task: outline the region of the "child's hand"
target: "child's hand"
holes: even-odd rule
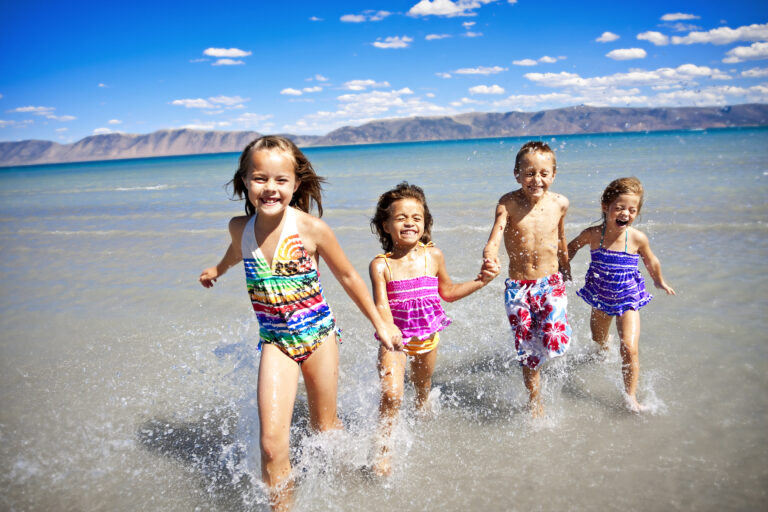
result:
[[[489,259],[485,258],[479,274],[478,273],[477,279],[486,284],[493,280],[493,279],[499,275],[501,269],[500,265],[496,259],[496,261]]]
[[[663,281],[659,283],[654,283],[657,288],[662,289],[669,295],[676,295],[674,289],[669,286],[664,282]]]
[[[384,328],[378,331],[377,332],[380,341],[386,350],[391,351],[402,351],[402,334],[399,329],[392,323],[385,323]]]
[[[203,287],[207,288],[211,288],[214,284],[219,275],[216,265],[208,268],[203,271],[199,277],[199,281]]]

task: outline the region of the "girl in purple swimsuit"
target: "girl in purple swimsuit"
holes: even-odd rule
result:
[[[377,234],[385,252],[374,259],[369,266],[375,304],[384,321],[391,321],[402,331],[403,351],[379,351],[378,364],[382,387],[380,410],[382,438],[373,470],[384,477],[391,472],[389,450],[387,446],[403,397],[406,357],[411,358],[412,381],[416,389],[416,405],[418,409],[424,409],[431,386],[431,379],[435,365],[440,331],[451,323],[440,303],[441,299],[451,302],[462,298],[483,287],[500,272],[491,265],[474,280],[461,283],[453,283],[448,274],[442,252],[431,243],[432,219],[422,188],[404,182],[381,195],[371,225]]]
[[[580,248],[588,244],[591,249],[591,263],[585,279],[585,286],[576,293],[592,307],[590,325],[593,339],[603,351],[608,349],[608,332],[614,316],[620,340],[620,348],[627,405],[632,411],[638,412],[643,409],[637,400],[636,393],[639,374],[638,345],[640,330],[639,308],[644,306],[653,298],[645,289],[644,280],[638,269],[638,262],[641,257],[657,288],[663,289],[667,294],[674,295],[675,291],[667,285],[662,276],[660,263],[651,250],[647,236],[631,226],[641,210],[644,193],[641,182],[634,177],[616,179],[608,185],[602,196],[603,224],[585,229],[567,245],[570,260]]]

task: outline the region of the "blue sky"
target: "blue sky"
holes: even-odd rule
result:
[[[42,139],[68,143],[101,132],[148,133],[161,129],[189,127],[212,130],[254,130],[264,133],[324,134],[336,128],[384,118],[447,115],[469,112],[533,111],[582,104],[601,106],[698,106],[768,102],[768,1],[697,2],[657,1],[630,2],[521,0],[296,1],[164,2],[64,2],[3,0],[0,4],[0,141]]]

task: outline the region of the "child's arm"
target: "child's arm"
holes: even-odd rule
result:
[[[571,277],[570,260],[568,246],[565,235],[564,219],[569,205],[568,200],[563,197],[562,200],[562,213],[558,225],[558,250],[557,254],[559,271],[560,271],[563,277],[564,281],[570,281]]]
[[[676,295],[674,289],[667,285],[662,276],[660,261],[658,259],[651,250],[647,236],[639,231],[635,230],[637,234],[638,248],[638,253],[642,258],[645,265],[656,287],[662,289],[669,295]]]
[[[568,253],[569,261],[573,258],[580,248],[590,243],[590,228],[584,230],[567,245],[567,249]]]
[[[235,217],[230,220],[229,225],[230,234],[232,239],[225,254],[217,265],[208,268],[204,270],[198,278],[202,286],[209,288],[213,286],[218,277],[220,277],[231,267],[242,261],[242,253],[240,241],[242,237],[245,221],[247,221],[247,217]]]
[[[503,203],[500,201],[495,210],[495,220],[488,240],[483,251],[483,259],[488,261],[498,266],[500,266],[498,254],[508,219],[507,210]],[[485,263],[483,268],[486,268]]]
[[[385,274],[387,268],[383,258],[376,258],[369,264],[369,274],[372,286],[374,303],[382,319],[386,322],[393,322],[393,317],[389,306],[389,302],[386,287],[386,279]]]
[[[326,261],[331,271],[349,296],[374,327],[379,337],[381,344],[388,350],[402,350],[402,336],[398,328],[391,323],[384,320],[374,304],[362,279],[351,264],[345,255],[330,227],[319,219],[311,218],[313,237],[315,241],[318,255]]]
[[[430,258],[436,261],[437,265],[438,291],[441,298],[448,302],[453,302],[467,296],[483,287],[494,278],[498,275],[499,271],[498,265],[491,267],[484,264],[478,277],[471,281],[467,281],[460,283],[453,283],[447,271],[443,253],[438,249],[433,247],[427,250],[430,250]]]

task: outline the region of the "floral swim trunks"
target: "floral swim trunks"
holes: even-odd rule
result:
[[[566,289],[561,274],[557,273],[537,280],[518,280],[506,279],[505,302],[506,312],[512,329],[518,362],[531,369],[536,369],[547,360],[563,355],[568,348],[572,330],[568,322],[566,311],[567,301]]]

